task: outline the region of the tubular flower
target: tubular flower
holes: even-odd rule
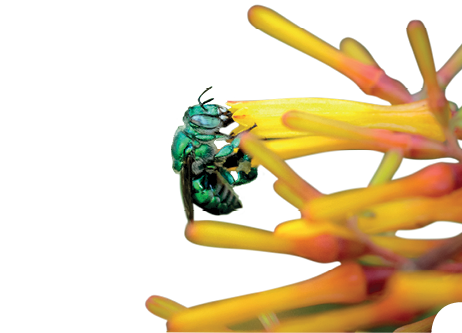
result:
[[[419,101],[406,104],[387,106],[342,100],[322,98],[290,98],[286,99],[251,101],[231,101],[226,104],[231,107],[229,111],[233,114],[233,120],[239,124],[232,134],[237,134],[257,124],[256,128],[251,132],[263,139],[275,139],[296,137],[310,135],[318,135],[314,132],[311,133],[286,127],[281,121],[282,114],[290,110],[297,110],[309,114],[345,122],[350,124],[370,128],[378,128],[414,134],[419,134],[438,141],[444,141],[445,137],[441,128],[433,116],[428,104],[428,100]]]
[[[445,129],[448,125],[449,115],[449,105],[444,93],[444,89],[439,85],[430,44],[426,30],[422,22],[418,21],[413,21],[409,23],[407,30],[410,42],[413,50],[421,73],[423,77],[429,99],[429,105],[436,118]]]
[[[420,228],[436,221],[449,221],[462,223],[462,189],[459,189],[447,195],[435,198],[428,198],[418,197],[409,199],[390,201],[379,205],[371,206],[368,210],[369,214],[363,214],[358,217],[358,225],[360,229],[367,233],[380,233],[399,229],[403,230]]]
[[[356,303],[367,299],[367,282],[362,267],[356,264],[350,263],[329,271],[318,277],[291,285],[258,293],[233,298],[207,304],[200,305],[174,314],[168,322],[168,331],[206,331],[223,324],[228,326],[251,319],[264,312],[281,312],[290,309],[293,303],[298,307],[304,307],[322,303]]]
[[[233,114],[233,118],[239,125],[232,133],[236,135],[256,125],[252,133],[262,139],[271,139],[265,141],[265,145],[284,159],[289,159],[328,151],[357,149],[362,150],[372,150],[386,152],[391,149],[398,149],[402,150],[404,157],[415,159],[430,159],[451,156],[452,152],[441,142],[445,140],[444,131],[439,125],[428,106],[428,99],[407,104],[392,106],[384,106],[341,100],[313,98],[295,98],[274,100],[229,102],[230,110]],[[253,165],[258,165],[261,161],[257,158],[252,161]],[[458,117],[453,123],[460,122]]]
[[[262,6],[254,6],[249,10],[248,17],[250,22],[254,27],[312,57],[323,62],[346,76],[355,82],[366,94],[370,94],[384,99],[394,104],[400,104],[412,101],[412,97],[404,86],[398,81],[391,78],[385,74],[385,72],[374,63],[370,65],[370,56],[362,57],[358,56],[354,58],[333,47],[314,35],[296,25],[272,10]],[[369,59],[368,63],[361,62],[364,58]],[[360,51],[359,54],[365,54]]]
[[[303,220],[295,220],[285,222],[279,225],[274,232],[234,224],[215,221],[196,221],[186,226],[186,238],[194,243],[201,245],[215,247],[254,250],[295,255],[318,262],[325,263],[355,258],[368,253],[368,249],[352,231],[344,227],[328,223],[309,225]]]
[[[296,110],[292,110],[283,115],[282,120],[287,127],[303,131],[312,132],[352,141],[367,142],[372,141],[387,151],[391,149],[398,149],[403,150],[405,156],[416,158],[433,158],[434,156],[443,155],[446,151],[446,147],[437,141],[429,139],[423,136],[415,135],[399,132],[394,132],[382,129],[370,129],[352,125],[344,122],[301,112]]]
[[[289,159],[324,152],[343,150],[372,150],[386,153],[389,149],[400,150],[404,157],[415,159],[429,159],[447,157],[446,147],[437,142],[427,141],[417,137],[410,137],[403,133],[393,132],[386,133],[396,141],[393,144],[370,140],[354,140],[342,139],[334,137],[320,136],[299,137],[295,138],[272,140],[267,140],[263,141],[263,145],[283,159]],[[260,165],[262,163],[258,156],[252,159],[252,165]],[[384,130],[374,130],[378,132]],[[426,147],[422,147],[425,143]]]
[[[192,224],[188,224],[186,230],[186,238],[196,244],[205,246],[225,248],[243,249],[295,255],[318,262],[325,263],[348,259],[369,259],[373,254],[366,244],[362,243],[359,237],[351,229],[328,222],[313,223],[303,219],[298,219],[284,222],[278,225],[274,232],[240,225],[215,221],[196,221]],[[448,240],[408,240],[393,236],[372,236],[370,241],[382,247],[393,251],[406,258],[415,258],[434,248],[444,244]],[[452,259],[458,261],[462,260],[462,254],[453,257]]]
[[[372,205],[379,204],[390,200],[397,199],[422,196],[427,197],[439,197],[448,194],[462,186],[462,163],[455,164],[439,163],[425,168],[410,176],[388,182],[388,183],[362,189],[356,189],[329,195],[309,201],[303,209],[302,213],[313,220],[324,219],[336,219],[345,217],[349,214],[354,214],[361,210],[366,209]]]
[[[228,102],[233,120],[239,124],[232,135],[239,135],[239,148],[253,165],[262,165],[277,177],[274,187],[277,194],[301,211],[301,218],[281,222],[273,231],[217,221],[188,221],[185,234],[189,241],[203,246],[283,253],[322,263],[341,262],[339,266],[315,278],[274,289],[203,304],[188,308],[161,296],[151,296],[145,304],[150,312],[167,320],[168,331],[264,331],[287,332],[351,331],[385,329],[397,332],[428,331],[438,310],[450,303],[462,301],[462,235],[444,239],[405,239],[394,235],[397,230],[418,228],[440,220],[462,223],[462,153],[457,138],[462,138],[462,123],[460,113],[445,97],[445,88],[462,67],[462,47],[458,50],[440,70],[436,71],[426,30],[420,21],[412,21],[408,27],[408,36],[425,84],[422,91],[411,95],[400,82],[387,76],[363,45],[350,38],[343,40],[338,50],[264,6],[253,6],[248,13],[252,25],[273,37],[325,63],[350,78],[365,92],[389,101],[392,106],[382,106],[334,99],[300,98],[273,100]],[[321,152],[351,149],[364,149],[384,152],[384,158],[367,187],[325,195],[296,173],[284,160]],[[404,158],[428,159],[450,157],[457,163],[436,163],[403,178],[392,179]]]

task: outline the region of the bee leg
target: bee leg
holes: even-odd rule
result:
[[[238,148],[238,147],[240,143],[240,139],[239,137],[235,137],[231,143],[221,148],[219,152],[215,155],[215,158],[220,159],[226,159],[231,156],[235,154],[235,149]]]
[[[223,167],[219,169],[219,171],[222,177],[232,186],[234,186],[235,180],[231,173],[225,168]]]
[[[250,183],[251,182],[256,179],[258,175],[258,171],[256,167],[252,167],[248,174],[243,171],[239,171],[238,174],[238,178],[234,184],[234,186],[237,186]]]
[[[233,139],[231,143],[221,148],[219,152],[215,155],[215,158],[220,159],[225,159],[235,154],[234,150],[239,147],[240,141],[240,137],[242,133],[245,133],[250,131],[258,125],[254,124],[253,126],[237,135],[238,136],[230,137]]]
[[[236,170],[238,174],[238,178],[234,184],[234,186],[237,186],[249,183],[256,179],[258,175],[258,171],[256,167],[251,167],[251,159],[248,155],[244,155],[242,159],[239,162],[238,166]]]

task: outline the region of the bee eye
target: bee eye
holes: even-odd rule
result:
[[[191,123],[203,128],[210,128],[210,129],[214,128],[221,127],[221,120],[217,117],[206,115],[195,115],[190,118]]]

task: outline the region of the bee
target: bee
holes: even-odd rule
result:
[[[174,136],[171,149],[173,162],[173,169],[176,173],[180,173],[180,184],[183,202],[188,222],[192,222],[194,218],[193,203],[210,213],[216,215],[227,214],[243,206],[237,195],[234,191],[233,187],[249,183],[257,178],[257,167],[251,167],[251,158],[238,149],[240,138],[236,136],[221,133],[220,129],[226,127],[234,122],[231,112],[225,107],[217,104],[208,104],[213,98],[201,103],[201,97],[213,87],[208,87],[198,98],[198,104],[188,108],[183,117],[184,125],[179,126]],[[221,140],[231,142],[218,150],[214,142]],[[228,169],[236,166],[238,177],[236,181]]]

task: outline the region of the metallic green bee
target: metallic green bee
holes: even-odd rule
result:
[[[217,215],[227,214],[243,206],[232,187],[252,182],[257,176],[257,168],[251,166],[251,158],[240,150],[234,153],[239,144],[239,137],[221,133],[220,129],[233,123],[232,115],[225,107],[215,104],[208,104],[213,98],[203,102],[199,101],[203,94],[213,87],[209,87],[198,98],[199,105],[190,106],[183,116],[184,126],[178,127],[174,137],[171,149],[172,153],[174,171],[181,174],[181,189],[183,201],[188,221],[193,221],[193,203],[210,213]],[[218,150],[214,143],[218,140],[232,140],[231,143]],[[234,179],[228,169],[232,167],[237,167],[238,179]]]

